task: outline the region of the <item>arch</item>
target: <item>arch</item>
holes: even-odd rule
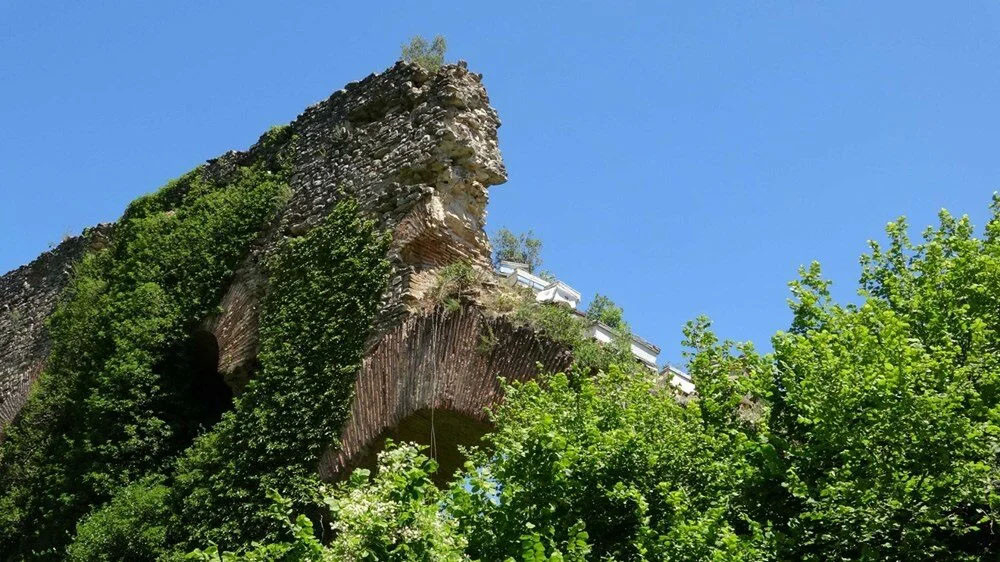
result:
[[[437,476],[439,481],[448,479],[461,462],[457,456],[458,446],[473,444],[490,429],[488,409],[499,403],[503,395],[502,379],[523,381],[533,379],[540,370],[553,372],[565,369],[571,361],[569,349],[546,339],[530,328],[514,325],[505,318],[488,315],[474,306],[466,306],[452,313],[440,308],[428,313],[411,316],[382,335],[365,356],[355,383],[355,395],[350,416],[341,434],[339,449],[328,449],[319,465],[320,476],[327,480],[344,479],[355,467],[372,466],[387,437],[431,445],[430,416],[434,413],[435,455],[441,465]]]
[[[459,447],[468,447],[480,444],[481,438],[492,428],[489,424],[454,411],[424,409],[413,413],[385,432],[353,459],[352,468],[366,468],[374,471],[377,461],[377,454],[383,450],[387,439],[400,443],[405,442],[416,443],[422,446],[425,454],[437,461],[438,469],[432,479],[439,485],[445,485],[459,468],[463,466],[465,459]],[[351,470],[344,470],[337,476],[344,479]]]

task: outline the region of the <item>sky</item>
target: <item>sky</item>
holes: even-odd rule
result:
[[[599,291],[621,305],[634,332],[662,347],[661,362],[683,363],[681,340],[685,322],[707,314],[719,335],[770,349],[769,338],[790,324],[787,285],[800,265],[818,260],[839,301],[856,300],[859,260],[870,239],[883,240],[885,223],[905,214],[918,234],[944,207],[983,226],[1000,174],[996,137],[1000,131],[1000,5],[986,2],[604,2],[184,2],[35,2],[7,0],[0,7],[0,272],[17,268],[69,234],[118,217],[129,201],[229,149],[247,149],[269,126],[287,122],[343,85],[391,66],[412,35],[445,35],[449,60],[465,59],[480,74],[503,123],[498,136],[510,181],[491,189],[486,229],[532,230],[543,242],[544,267],[582,292],[585,304]]]

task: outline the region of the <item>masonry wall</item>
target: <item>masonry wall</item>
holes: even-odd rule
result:
[[[363,209],[394,235],[390,256],[395,270],[379,316],[376,334],[383,333],[407,314],[408,305],[418,300],[434,268],[460,258],[487,266],[490,248],[483,232],[488,187],[507,179],[496,139],[500,122],[481,83],[481,75],[469,72],[465,64],[448,65],[433,74],[401,61],[381,74],[374,74],[333,93],[329,98],[310,107],[291,123],[292,172],[292,198],[254,248],[224,297],[221,315],[206,320],[206,327],[216,335],[220,345],[220,369],[235,387],[244,384],[252,373],[257,351],[257,306],[266,284],[260,263],[283,237],[301,234],[323,217],[339,199],[348,194],[358,199]],[[49,347],[44,324],[68,278],[69,268],[88,246],[87,237],[69,240],[29,265],[0,277],[0,427],[7,424],[22,406],[29,387],[43,367]],[[274,156],[260,143],[243,152],[231,151],[207,163],[203,173],[222,179],[239,165]]]
[[[437,443],[432,452],[440,461],[455,454],[455,445],[473,445],[488,424],[487,410],[502,398],[501,377],[509,381],[523,381],[533,379],[539,371],[556,372],[568,368],[573,358],[569,349],[551,342],[530,328],[514,325],[502,317],[496,317],[474,306],[469,305],[450,312],[441,308],[410,317],[394,326],[366,355],[355,386],[355,397],[350,418],[342,433],[340,447],[327,453],[320,464],[320,475],[329,480],[351,469],[371,463],[383,437],[404,434],[406,439],[425,444]],[[437,412],[439,419],[460,421],[449,423],[424,423],[425,412]],[[457,463],[443,462],[440,476],[450,477]]]
[[[85,251],[104,242],[111,225],[101,225],[80,236],[67,239],[53,249],[44,253],[30,263],[0,277],[0,428],[9,423],[24,404],[29,388],[43,369],[50,347],[45,321],[55,308],[60,294],[70,279],[73,263],[81,257]]]
[[[382,438],[410,417],[428,409],[454,412],[451,428],[459,432],[483,427],[486,408],[500,399],[498,376],[519,379],[535,376],[537,363],[559,370],[570,360],[566,350],[549,345],[535,333],[486,316],[473,308],[453,314],[427,310],[421,300],[436,278],[435,269],[460,259],[489,269],[489,244],[483,229],[489,187],[507,180],[496,137],[500,123],[478,76],[460,62],[431,73],[404,62],[347,86],[302,112],[290,125],[281,147],[260,143],[243,152],[231,151],[207,162],[202,173],[221,180],[241,166],[282,153],[291,155],[291,198],[258,239],[225,292],[218,314],[203,323],[219,344],[219,371],[238,393],[256,369],[259,303],[268,283],[261,263],[284,238],[303,234],[345,196],[356,197],[365,212],[393,234],[389,256],[394,269],[357,382],[357,398],[343,438],[344,448],[325,457],[320,472],[329,477],[355,465]],[[28,265],[0,277],[0,429],[11,421],[22,406],[33,381],[43,369],[49,346],[44,324],[66,283],[73,263],[88,249],[104,241],[111,224],[80,238],[70,240]],[[485,329],[500,343],[486,351],[478,345]]]

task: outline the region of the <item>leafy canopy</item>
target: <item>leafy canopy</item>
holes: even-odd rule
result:
[[[785,497],[781,508],[786,541],[782,550],[803,558],[911,559],[916,558],[984,559],[998,556],[997,524],[1000,422],[1000,240],[1000,203],[996,198],[984,238],[976,238],[967,216],[957,219],[942,210],[938,227],[926,229],[921,243],[910,242],[904,219],[888,224],[889,246],[871,242],[871,253],[862,257],[861,305],[834,304],[817,263],[802,271],[802,278],[792,284],[794,318],[790,332],[775,336],[772,432],[783,461]]]
[[[621,327],[624,323],[623,312],[622,308],[618,306],[608,297],[604,295],[597,294],[592,301],[586,313],[587,317],[592,320],[600,322],[613,329]]]
[[[541,376],[537,381],[508,385],[506,401],[493,412],[496,430],[469,454],[469,463],[443,496],[432,496],[444,526],[391,534],[377,547],[395,553],[406,535],[430,543],[467,544],[461,556],[482,560],[984,560],[999,556],[1000,459],[1000,200],[996,200],[983,237],[977,238],[968,219],[941,213],[938,227],[925,230],[921,243],[911,242],[903,219],[888,224],[888,245],[873,243],[861,262],[860,304],[835,304],[817,263],[802,270],[800,279],[791,283],[793,318],[789,330],[773,337],[774,354],[760,356],[751,345],[717,340],[705,318],[685,328],[690,372],[699,390],[696,396],[682,403],[629,362],[612,363],[590,377],[583,371]],[[403,484],[413,468],[382,465],[387,474],[366,485],[362,474],[351,481],[354,500],[342,499],[338,510],[364,504],[364,520],[344,516],[335,523],[343,536],[371,536],[370,528],[397,529],[400,513],[416,513],[422,502],[396,512],[378,491],[389,481]],[[408,452],[420,475],[430,469],[425,461]],[[413,561],[435,559],[422,554],[410,554]]]

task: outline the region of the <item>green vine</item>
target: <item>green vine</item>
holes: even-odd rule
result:
[[[0,551],[4,559],[59,558],[78,519],[130,483],[167,467],[203,427],[215,421],[202,405],[189,399],[192,384],[187,342],[195,327],[213,312],[230,278],[264,225],[272,218],[288,188],[281,168],[260,164],[234,170],[226,181],[211,179],[200,168],[133,202],[116,226],[110,247],[87,255],[75,267],[74,276],[50,322],[52,349],[47,366],[17,421],[8,428],[0,452]]]
[[[179,462],[171,495],[178,519],[169,542],[189,547],[212,543],[231,549],[262,538],[277,539],[288,529],[273,517],[269,491],[276,491],[304,510],[317,500],[317,465],[324,450],[335,443],[349,412],[355,378],[360,366],[363,348],[388,276],[389,265],[385,258],[389,238],[376,230],[374,223],[361,217],[356,201],[341,202],[322,224],[300,238],[288,240],[269,264],[269,285],[261,320],[260,370],[236,404],[213,431],[201,437]]]

